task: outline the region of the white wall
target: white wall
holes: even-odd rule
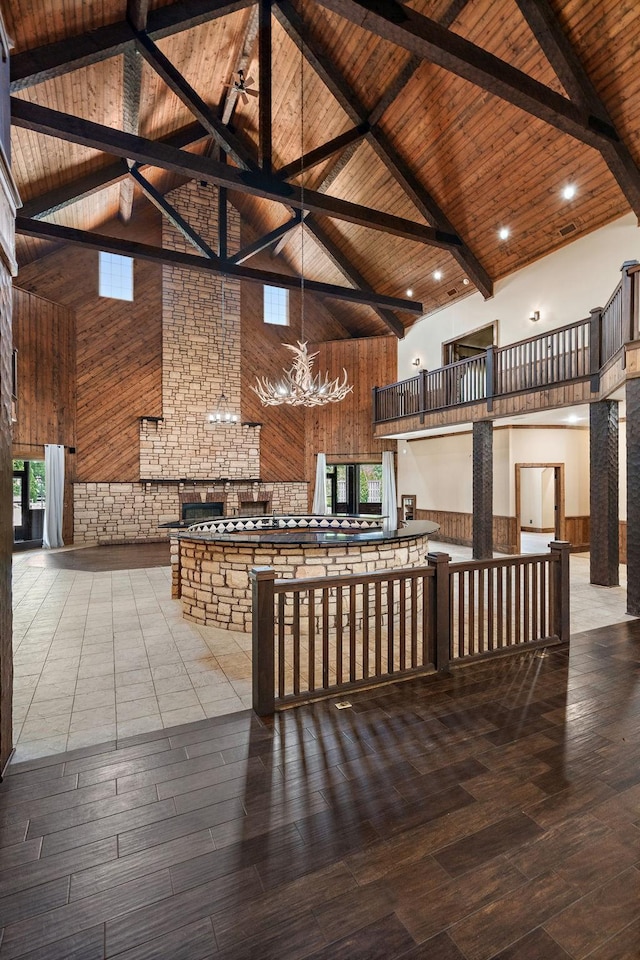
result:
[[[520,463],[565,463],[565,509],[568,516],[589,515],[589,433],[587,429],[573,427],[526,429],[515,427],[494,430],[494,473],[493,512],[499,516],[515,516],[515,464]],[[398,494],[415,494],[417,509],[443,510],[472,513],[472,433],[467,432],[411,441],[398,441]],[[523,524],[527,525],[528,519],[523,512]],[[538,478],[538,494],[540,498],[540,478]],[[542,520],[534,526],[543,526]]]
[[[498,320],[498,345],[504,345],[586,317],[591,308],[604,305],[619,281],[621,264],[627,260],[640,259],[640,233],[635,215],[629,214],[495,283],[495,296],[485,302],[479,292],[436,313],[417,321],[398,346],[398,380],[415,375],[414,358],[420,357],[423,366],[432,369],[442,366],[441,344],[465,332]],[[540,310],[541,320],[534,324],[528,318],[532,310]]]

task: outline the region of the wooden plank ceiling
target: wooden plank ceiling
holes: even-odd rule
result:
[[[271,269],[339,286],[356,286],[395,298],[413,297],[428,313],[477,289],[489,295],[492,282],[634,208],[640,214],[640,28],[634,0],[413,0],[407,7],[341,0],[279,0],[270,11],[271,57],[263,56],[260,74],[258,7],[236,0],[221,15],[222,0],[148,0],[106,0],[13,0],[4,10],[7,29],[15,43],[12,60],[13,92],[17,98],[154,141],[188,131],[178,145],[200,156],[221,159],[217,145],[197,123],[193,111],[134,47],[126,18],[145,26],[152,41],[224,128],[229,124],[246,162],[255,166],[270,151],[272,166],[262,163],[271,185],[281,168],[298,188],[360,205],[456,235],[461,246],[444,248],[317,213],[270,244]],[[44,135],[26,125],[12,127],[13,170],[28,217],[54,202],[58,208],[43,215],[50,223],[97,232],[112,219],[139,215],[150,201],[127,174],[125,162],[92,147]],[[586,134],[573,135],[497,95],[497,83],[515,77],[498,64],[495,83],[475,84],[458,68],[430,62],[401,21],[409,8],[472,44],[471,61],[481,63],[483,50],[517,70],[518,97],[528,92],[527,76],[552,109],[576,106]],[[409,312],[327,300],[337,321],[357,336],[401,334],[416,318]],[[259,237],[292,219],[292,206],[235,190],[228,195]],[[112,25],[122,41],[72,70],[64,65],[94,29],[98,48],[104,25]],[[51,249],[50,242],[19,235],[17,245],[20,264],[32,262]],[[143,176],[162,194],[183,181],[173,172],[143,165]],[[241,68],[261,97],[239,98],[229,90]],[[303,172],[300,157],[319,150],[322,158]],[[31,76],[39,61],[50,64],[48,79]],[[560,192],[569,182],[576,186],[575,198],[567,202]],[[189,29],[166,26],[189,17]],[[509,239],[499,239],[498,228],[509,227]],[[334,153],[321,148],[339,137]],[[367,29],[357,24],[372,10]],[[392,27],[376,13],[391,13]],[[68,55],[55,53],[61,40]]]

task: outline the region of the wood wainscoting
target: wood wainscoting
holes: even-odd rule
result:
[[[566,516],[565,521],[565,538],[571,545],[571,552],[585,552],[590,550],[590,517],[588,516]]]
[[[426,510],[417,508],[416,513],[416,519],[433,521],[440,525],[440,529],[434,538],[440,541],[472,547],[473,531],[472,527],[473,517],[471,513],[467,513],[452,511]],[[516,518],[504,516],[493,516],[493,547],[494,551],[507,554],[516,554],[518,540]]]

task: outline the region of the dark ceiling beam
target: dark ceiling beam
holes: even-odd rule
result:
[[[603,120],[609,127],[614,128],[613,121],[554,13],[546,0],[517,0],[518,6],[546,57],[572,100],[588,113]],[[599,150],[636,216],[640,217],[640,171],[626,145],[621,141],[607,141],[600,143]]]
[[[305,219],[303,229],[308,229],[321,245],[325,252],[342,274],[360,290],[364,292],[372,292],[372,288],[367,283],[365,279],[336,244],[312,215]],[[403,338],[405,334],[404,324],[389,310],[378,307],[377,313],[392,333],[399,338]]]
[[[25,236],[76,244],[86,248],[106,251],[132,257],[136,259],[162,263],[207,272],[229,276],[250,282],[300,290],[303,284],[306,291],[324,297],[409,312],[415,315],[422,314],[422,305],[411,301],[337,286],[292,276],[252,268],[223,261],[217,258],[210,259],[196,255],[163,249],[134,241],[120,239],[45,222],[17,217],[16,222],[16,233]]]
[[[428,192],[424,188],[409,166],[394,148],[380,128],[374,127],[368,139],[375,152],[394,178],[398,182],[420,212],[430,224],[437,224],[445,230],[453,230],[453,227],[443,211]],[[465,245],[450,252],[486,300],[493,296],[493,281],[480,262],[470,249]]]
[[[141,54],[169,87],[224,150],[238,165],[247,169],[258,169],[247,149],[218,118],[212,109],[208,106],[146,33],[141,32],[136,35],[136,43]]]
[[[20,210],[26,218],[36,218],[45,217],[101,190],[123,180],[128,177],[128,166],[121,161],[116,161],[36,197],[25,202]],[[177,149],[209,139],[209,134],[199,123],[193,123],[161,140]]]
[[[302,217],[300,212],[297,210],[294,216],[283,224],[244,247],[237,253],[229,258],[229,262],[239,264],[244,263],[276,242],[283,236],[287,234],[301,222]]]
[[[214,251],[166,198],[163,194],[159,191],[140,173],[138,167],[135,163],[130,170],[130,176],[138,185],[144,194],[149,200],[160,212],[182,235],[191,244],[201,253],[210,259],[218,259]]]
[[[462,245],[460,238],[445,231],[417,223],[357,204],[309,190],[302,190],[296,186],[251,170],[244,171],[227,166],[208,158],[178,150],[163,143],[129,135],[109,127],[66,114],[17,98],[11,98],[12,124],[119,156],[125,159],[170,170],[182,176],[224,186],[241,193],[262,197],[325,216],[333,217],[418,242],[449,250]]]
[[[356,123],[368,122],[366,108],[349,86],[334,63],[330,62],[317,47],[316,43],[289,0],[278,0],[279,18],[289,36],[310,60],[320,77],[342,107]],[[389,171],[423,216],[434,228],[456,233],[449,219],[407,164],[377,126],[372,126],[366,137]],[[479,260],[462,241],[455,250],[450,251],[485,298],[493,296],[493,282]],[[410,59],[407,72],[413,73],[416,67]],[[379,110],[374,110],[376,117]]]
[[[259,117],[258,130],[259,164],[264,173],[270,174],[272,170],[272,135],[273,131],[272,100],[272,0],[258,0],[259,12],[258,52],[259,56]]]
[[[127,19],[79,35],[68,37],[60,41],[13,55],[10,63],[12,93],[120,54],[134,45],[134,33]],[[150,36],[156,40],[251,6],[256,0],[182,0],[152,11],[148,14],[147,27]]]
[[[359,143],[369,131],[369,123],[363,123],[341,134],[319,147],[310,151],[276,171],[277,175],[285,179],[298,175],[329,158],[339,152],[343,152],[349,145]]]
[[[618,142],[619,138],[615,129],[601,117],[587,113],[563,96],[475,44],[395,0],[387,0],[382,4],[376,0],[317,0],[322,5],[366,30],[417,55],[445,69],[587,144],[599,150],[604,143]]]

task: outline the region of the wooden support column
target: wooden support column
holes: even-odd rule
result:
[[[626,464],[627,486],[627,613],[633,616],[640,616],[640,487],[638,480],[640,473],[640,379],[634,378],[626,381]]]
[[[619,472],[619,461],[618,446],[619,440],[618,403],[614,401],[602,401],[590,404],[590,583],[606,586],[617,586],[619,582],[619,498],[618,494]]]
[[[473,540],[473,559],[490,559],[493,555],[493,421],[478,421],[473,424]]]

